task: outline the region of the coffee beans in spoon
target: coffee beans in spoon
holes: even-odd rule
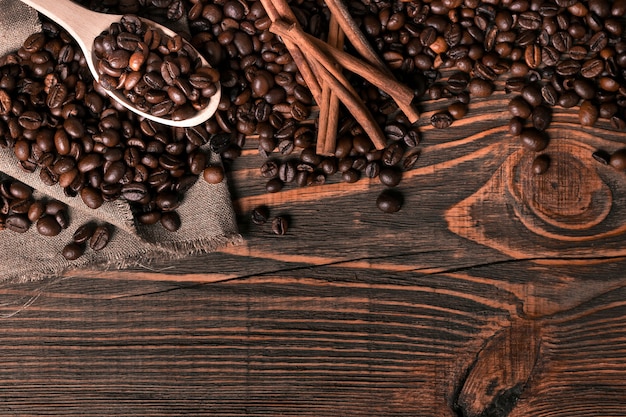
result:
[[[140,110],[153,116],[175,120],[187,119],[208,106],[211,98],[219,91],[219,70],[202,65],[202,61],[193,48],[179,35],[171,36],[147,24],[136,15],[124,15],[119,23],[114,23],[94,41],[94,53],[98,60],[97,67],[101,85],[108,90],[117,90],[123,93],[124,97]]]

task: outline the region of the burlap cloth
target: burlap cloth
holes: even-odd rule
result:
[[[9,176],[33,187],[37,198],[61,200],[69,206],[70,227],[54,237],[41,237],[33,225],[24,235],[6,229],[0,232],[0,280],[25,281],[57,276],[74,268],[111,269],[146,265],[152,261],[181,258],[200,253],[211,252],[222,246],[239,243],[241,239],[238,230],[226,181],[212,186],[201,179],[186,193],[178,212],[181,218],[181,228],[176,232],[168,232],[160,224],[149,226],[136,224],[129,206],[123,199],[106,203],[97,210],[88,209],[79,198],[67,198],[59,186],[48,187],[42,183],[37,172],[28,174],[18,164],[12,150],[0,147],[0,179]],[[37,12],[17,0],[0,0],[0,56],[16,50],[30,34],[42,30]],[[74,232],[82,223],[91,222],[108,223],[113,232],[109,244],[105,249],[96,252],[88,248],[83,256],[73,261],[67,261],[61,254],[62,248],[71,241]],[[219,156],[211,155],[211,163],[220,163]]]

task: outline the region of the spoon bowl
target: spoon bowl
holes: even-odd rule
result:
[[[46,16],[64,28],[74,39],[83,52],[85,59],[94,79],[99,83],[100,77],[97,67],[97,59],[94,52],[94,41],[103,31],[107,31],[111,24],[120,22],[123,16],[114,14],[107,14],[91,11],[68,0],[20,0]],[[106,89],[107,94],[113,99],[129,110],[141,116],[162,124],[178,127],[189,127],[196,126],[212,117],[216,111],[221,97],[221,90],[218,83],[217,92],[211,97],[207,106],[199,110],[191,117],[179,120],[174,120],[170,118],[155,116],[138,108],[123,95],[120,90]],[[175,32],[164,26],[144,18],[140,18],[143,22],[169,36],[175,36]],[[201,67],[210,67],[210,63],[196,50],[197,55],[201,61]]]

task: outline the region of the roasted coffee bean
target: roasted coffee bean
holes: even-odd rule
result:
[[[179,214],[175,211],[169,211],[161,213],[160,222],[163,227],[167,230],[171,232],[175,232],[180,229],[181,225],[181,220]]]
[[[447,110],[450,115],[456,120],[463,118],[467,114],[468,108],[466,104],[460,102],[456,102],[449,105]],[[419,140],[415,141],[412,141],[410,146],[416,146],[419,142]],[[413,129],[409,132],[414,132],[418,136],[418,132]],[[406,144],[406,138],[405,141]]]
[[[46,236],[55,236],[59,234],[63,229],[53,216],[49,215],[44,215],[37,220],[36,225],[37,230],[41,235]]]
[[[584,62],[580,68],[580,72],[583,77],[588,78],[594,78],[600,75],[604,70],[604,64],[602,60],[598,58],[594,58],[588,60]]]
[[[532,111],[531,107],[525,99],[521,96],[517,96],[510,100],[508,106],[509,112],[514,116],[524,119],[528,119],[530,116]]]
[[[266,184],[266,191],[270,193],[275,193],[280,191],[284,187],[284,183],[278,178],[273,178],[269,180],[268,180]]]
[[[61,252],[63,257],[67,260],[72,261],[70,260],[75,260],[79,258],[83,255],[85,250],[85,246],[75,242],[71,242],[64,246]]]
[[[535,107],[541,104],[543,99],[540,87],[536,84],[529,84],[522,89],[521,94],[522,98],[532,107]]]
[[[449,113],[445,111],[441,111],[436,113],[431,116],[431,123],[435,128],[440,129],[444,129],[450,127],[453,121],[452,117]]]
[[[593,126],[598,118],[598,108],[589,100],[583,100],[579,108],[579,121],[582,126]]]
[[[552,118],[552,113],[551,109],[543,105],[539,105],[532,110],[531,118],[532,122],[534,128],[540,131],[546,130],[550,123]]]
[[[611,153],[609,161],[610,165],[617,170],[622,171],[626,170],[626,148],[621,148]]]
[[[89,240],[89,245],[91,249],[95,251],[99,251],[105,248],[108,244],[110,239],[111,233],[109,229],[106,225],[98,225],[94,230],[93,234]]]
[[[384,213],[394,213],[400,210],[402,206],[403,202],[402,196],[398,192],[391,190],[384,190],[378,195],[376,202],[377,207]]]
[[[6,217],[5,221],[5,225],[6,229],[19,233],[25,233],[30,227],[31,223],[26,214],[11,214]]]
[[[385,148],[381,157],[382,163],[387,166],[392,166],[397,164],[401,161],[404,154],[404,150],[401,144],[395,141]]]
[[[561,94],[557,102],[558,105],[565,108],[570,108],[575,106],[579,103],[580,99],[580,98],[576,93],[575,91],[566,91]]]
[[[224,168],[220,165],[210,165],[203,170],[203,177],[206,182],[210,184],[217,184],[221,183],[224,179]]]
[[[344,171],[343,170],[341,177],[343,182],[350,183],[354,183],[358,181],[360,179],[361,175],[359,170],[352,168],[350,168]]]
[[[402,178],[402,171],[395,167],[385,167],[380,170],[379,176],[378,174],[379,181],[383,184],[387,186],[393,187],[397,186],[400,182]]]
[[[263,206],[258,206],[252,209],[251,214],[251,221],[255,224],[260,225],[264,224],[268,221],[269,215],[269,209],[267,206],[261,205]]]
[[[96,227],[94,223],[89,222],[85,223],[77,228],[73,235],[73,242],[78,244],[82,244],[90,240],[94,232]]]
[[[92,209],[96,209],[100,207],[104,202],[104,200],[101,191],[93,187],[88,186],[80,189],[80,195],[82,200],[86,206]]]
[[[594,84],[590,80],[584,79],[575,79],[573,83],[574,90],[580,98],[588,100],[594,98],[596,94],[596,89]]]
[[[534,128],[525,128],[520,134],[520,139],[524,147],[532,151],[538,152],[543,150],[547,147],[548,143],[548,138],[546,134]]]
[[[510,119],[508,126],[509,133],[514,136],[516,136],[520,135],[523,129],[524,125],[524,120],[518,117],[514,117]]]
[[[491,95],[493,91],[493,85],[490,81],[479,78],[475,78],[470,81],[469,86],[469,91],[472,97],[477,97],[482,98],[487,97]]]
[[[540,154],[533,160],[531,168],[532,172],[536,175],[540,175],[546,172],[550,165],[550,157],[546,154]]]
[[[276,216],[272,221],[272,232],[277,235],[284,235],[287,233],[288,229],[288,221],[286,217],[282,216]]]
[[[123,185],[121,191],[121,196],[128,201],[133,202],[138,202],[144,199],[144,198],[149,192],[147,185],[143,183],[131,182]]]
[[[558,94],[554,87],[552,85],[548,84],[541,87],[541,94],[543,99],[548,105],[552,106],[556,105],[556,104],[558,100]]]

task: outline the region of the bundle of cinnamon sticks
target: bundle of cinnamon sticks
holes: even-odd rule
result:
[[[412,105],[414,94],[413,90],[397,81],[368,42],[349,12],[342,0],[324,0],[331,13],[328,36],[325,42],[303,31],[286,0],[260,0],[272,22],[270,31],[282,38],[319,108],[318,132],[316,150],[319,155],[334,155],[336,144],[340,102],[345,106],[371,140],[376,149],[383,149],[386,145],[386,139],[380,127],[351,84],[343,73],[344,69],[358,75],[389,95],[412,124],[420,118],[418,112]],[[346,53],[343,49],[345,37],[362,57],[360,58]]]

